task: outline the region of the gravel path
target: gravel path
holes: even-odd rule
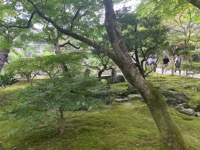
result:
[[[194,75],[190,74],[192,75],[188,75],[188,77],[199,78],[200,78],[200,74],[192,74]],[[160,74],[162,74],[162,69],[160,68],[156,68],[156,72]],[[181,71],[181,74],[182,76],[186,76],[186,72],[185,71]],[[169,70],[165,73],[163,74],[169,74],[169,75],[173,73],[171,72],[173,71]],[[175,75],[179,75],[179,71],[178,71],[173,74]]]

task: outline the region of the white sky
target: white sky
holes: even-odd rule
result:
[[[114,5],[114,9],[116,10],[122,8],[123,6],[127,7],[131,6],[133,11],[141,1],[142,0],[125,0],[127,1],[122,4],[120,4]]]

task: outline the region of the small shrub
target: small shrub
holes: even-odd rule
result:
[[[66,118],[73,116],[72,113],[80,111],[89,111],[99,109],[105,107],[101,100],[97,99],[93,97],[93,93],[98,89],[102,89],[101,86],[104,86],[95,78],[91,78],[87,77],[87,78],[76,76],[71,76],[73,77],[68,77],[52,78],[36,84],[25,89],[18,93],[18,100],[12,104],[10,114],[14,115],[14,119],[19,119],[26,118],[30,120],[29,127],[33,129],[39,126],[44,126],[43,127],[47,128],[54,123],[58,128],[60,134],[63,134],[67,122]]]
[[[3,87],[8,86],[6,85],[11,85],[19,81],[13,76],[15,75],[8,73],[10,74],[3,74],[5,75],[1,74],[0,75],[0,86]]]
[[[200,73],[200,65],[197,63],[193,63],[195,64],[182,64],[182,67],[185,71],[186,69],[186,72],[191,72],[195,74],[196,73]]]

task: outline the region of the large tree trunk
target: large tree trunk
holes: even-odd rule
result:
[[[147,82],[140,74],[137,68],[134,64],[131,58],[120,34],[118,31],[117,26],[116,17],[113,8],[112,0],[104,0],[104,4],[106,8],[105,21],[106,28],[115,54],[115,57],[112,58],[113,60],[118,66],[122,71],[129,83],[136,87],[141,94],[149,109],[160,132],[165,148],[171,150],[187,150],[187,148],[182,137],[180,132],[171,117],[168,108],[160,91],[149,84]]]
[[[5,150],[2,144],[0,142],[0,150]]]
[[[188,0],[188,2],[189,2],[195,6],[196,7],[200,9],[200,0]]]
[[[1,71],[5,63],[6,62],[7,62],[8,55],[10,51],[9,49],[3,49],[0,53],[0,71]]]

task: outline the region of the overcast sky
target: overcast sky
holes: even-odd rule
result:
[[[134,10],[141,1],[142,0],[127,0],[127,2],[125,2],[122,4],[120,4],[114,5],[114,9],[116,10],[122,8],[123,6],[127,7],[131,6],[133,10]]]

